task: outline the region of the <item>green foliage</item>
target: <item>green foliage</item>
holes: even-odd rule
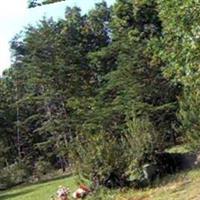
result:
[[[179,116],[181,120],[182,124],[182,129],[181,129],[184,133],[185,138],[189,145],[190,149],[198,151],[199,150],[200,150],[199,144],[200,140],[199,128],[200,126],[199,122],[200,116],[200,112],[199,107],[200,97],[199,93],[200,93],[199,87],[199,83],[198,83],[200,79],[198,78],[197,80],[196,77],[192,84],[195,84],[190,86],[190,87],[184,89],[184,93],[182,97],[180,99],[180,109]]]
[[[96,133],[94,137],[90,137],[91,139],[84,142],[84,145],[81,146],[81,149],[75,148],[77,149],[77,153],[79,156],[78,158],[80,159],[78,167],[79,172],[83,174],[86,178],[91,179],[94,181],[96,181],[101,184],[107,184],[107,180],[109,180],[109,177],[113,175],[121,181],[120,178],[124,179],[123,178],[123,175],[128,163],[127,156],[126,145],[123,141],[123,138],[119,141],[108,134],[103,133],[99,133],[98,136]],[[112,182],[113,186],[115,186],[115,184],[119,186],[118,183]],[[123,152],[120,150],[123,149]]]
[[[48,173],[52,170],[52,167],[50,163],[41,159],[39,161],[35,162],[34,167],[34,175],[38,178],[39,178]]]
[[[44,18],[34,27],[29,26],[20,34],[15,37],[11,42],[11,46],[13,58],[13,63],[11,67],[5,74],[1,81],[2,101],[0,106],[2,115],[1,121],[2,131],[2,137],[0,154],[6,153],[5,158],[1,160],[1,166],[11,165],[18,158],[21,160],[26,160],[26,164],[30,166],[42,157],[46,160],[41,162],[48,162],[55,167],[61,167],[64,171],[69,162],[70,155],[73,150],[73,140],[80,131],[80,127],[79,123],[87,118],[85,111],[89,112],[91,105],[87,101],[92,100],[94,94],[95,86],[98,81],[95,70],[90,67],[89,58],[88,54],[96,51],[109,44],[109,35],[106,24],[109,20],[110,11],[105,2],[98,4],[88,15],[82,16],[79,8],[66,8],[65,19],[56,22],[51,19],[48,20]],[[36,163],[37,167],[41,168],[44,163]],[[10,148],[4,148],[7,144]],[[38,169],[39,173],[44,169]]]
[[[198,1],[186,1],[188,2],[180,1],[163,1],[159,1],[160,15],[161,19],[163,23],[164,31],[164,36],[162,42],[163,47],[160,51],[160,55],[165,62],[166,62],[168,67],[165,71],[165,76],[171,79],[175,83],[181,85],[183,89],[183,93],[179,98],[180,110],[179,115],[182,125],[181,129],[188,140],[188,141],[195,149],[199,149],[198,145],[199,141],[199,111],[198,107],[199,103],[199,48],[199,28],[198,24],[200,19]]]
[[[30,175],[30,171],[25,164],[26,163],[19,162],[17,162],[13,164],[6,167],[2,169],[0,173],[0,177],[1,187],[4,187],[4,189],[9,187],[14,186],[18,184],[20,184],[27,181]]]
[[[130,152],[128,152],[132,154],[132,162],[130,166],[131,167],[130,172],[134,174],[134,172],[137,172],[141,167],[141,166],[145,164],[145,163],[154,162],[154,156],[153,158],[155,151],[160,148],[159,147],[160,143],[159,142],[158,135],[152,124],[149,122],[148,118],[143,117],[141,118],[135,116],[135,114],[131,114],[127,122],[127,132],[126,136],[127,142],[130,148]]]
[[[154,155],[157,150],[162,151],[169,145],[176,141],[176,131],[174,127],[178,126],[178,121],[176,117],[177,103],[176,95],[180,92],[179,88],[169,82],[163,75],[163,69],[166,67],[157,54],[160,41],[159,41],[162,29],[155,2],[142,3],[135,5],[131,2],[127,1],[119,1],[113,6],[111,25],[113,40],[109,46],[101,49],[100,51],[90,54],[91,64],[101,72],[99,69],[104,69],[105,74],[101,80],[98,92],[92,105],[92,109],[84,123],[81,130],[81,134],[78,144],[84,143],[77,152],[80,157],[80,171],[88,177],[96,177],[102,185],[110,182],[113,184],[123,185],[125,180],[129,179],[130,176],[134,176],[139,173],[141,175],[143,164],[154,162]],[[133,106],[132,120],[128,119],[127,116]]]
[[[143,164],[153,162],[155,151],[164,151],[166,147],[175,144],[178,133],[177,129],[180,119],[188,136],[197,129],[198,121],[198,109],[194,110],[194,107],[198,107],[198,70],[195,66],[198,61],[198,53],[194,54],[198,48],[198,42],[190,49],[188,36],[189,32],[185,28],[188,21],[178,17],[185,16],[188,11],[195,19],[199,17],[192,13],[192,4],[173,1],[176,8],[180,5],[185,5],[176,14],[174,8],[170,2],[162,1],[145,1],[117,0],[112,8],[107,7],[105,2],[98,3],[88,14],[82,15],[78,7],[66,8],[65,18],[57,21],[44,18],[35,26],[28,26],[11,41],[12,58],[13,62],[11,68],[5,72],[0,82],[0,157],[0,165],[2,169],[11,165],[17,160],[24,161],[26,166],[31,170],[35,162],[35,173],[39,176],[46,173],[50,168],[62,168],[64,172],[66,167],[71,166],[88,179],[96,178],[99,183],[106,185],[125,185],[127,180],[137,172],[141,172]],[[29,1],[32,7],[58,1]],[[180,21],[179,26],[170,19],[167,9],[169,6],[169,13]],[[180,98],[181,89],[180,85],[184,86],[184,95]],[[176,115],[180,105],[180,111],[179,120]],[[191,27],[194,31],[198,32],[197,28]],[[181,66],[185,67],[184,71]]]

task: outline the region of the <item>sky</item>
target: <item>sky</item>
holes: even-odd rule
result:
[[[94,7],[94,4],[103,1],[101,0],[66,0],[66,1],[38,7],[31,9],[27,9],[27,0],[5,0],[1,2],[0,11],[0,75],[2,74],[3,70],[9,67],[11,63],[9,47],[9,41],[27,25],[30,24],[34,24],[38,22],[44,16],[49,17],[53,17],[54,19],[63,18],[66,6],[77,6],[81,8],[83,13],[85,13],[89,10]],[[105,0],[109,5],[113,4],[116,0]]]

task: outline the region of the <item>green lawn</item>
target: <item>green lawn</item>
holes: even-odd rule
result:
[[[56,191],[59,186],[61,185],[69,187],[72,191],[75,189],[76,185],[75,181],[73,177],[69,177],[67,178],[63,178],[52,181],[41,183],[36,184],[27,186],[20,186],[10,190],[4,192],[0,192],[0,200],[49,200],[51,199],[51,195],[55,194]]]

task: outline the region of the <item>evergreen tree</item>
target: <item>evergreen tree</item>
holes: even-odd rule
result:
[[[113,7],[109,8],[105,2],[98,3],[88,14],[83,15],[78,7],[66,8],[65,18],[57,20],[43,18],[36,26],[28,26],[11,41],[12,61],[11,68],[5,72],[0,81],[0,165],[2,176],[8,168],[11,172],[22,168],[20,182],[30,171],[40,176],[52,167],[65,169],[67,165],[72,166],[85,176],[107,186],[123,186],[133,176],[141,175],[143,164],[156,162],[156,153],[175,143],[178,135],[177,129],[180,120],[188,138],[198,147],[199,140],[198,127],[199,106],[198,73],[198,26],[196,26],[199,17],[196,11],[196,2],[167,1],[157,0],[147,1],[117,0]],[[52,3],[58,1],[30,1],[30,7]],[[175,116],[180,106],[179,119]]]
[[[109,46],[101,49],[100,51],[90,54],[91,64],[95,69],[103,69],[103,73],[97,95],[91,105],[93,109],[89,118],[86,119],[83,128],[82,133],[86,133],[86,137],[90,145],[83,145],[84,149],[83,155],[89,152],[86,161],[81,160],[81,170],[85,169],[89,175],[96,173],[100,180],[100,182],[104,182],[111,174],[118,177],[118,179],[123,179],[126,173],[131,174],[130,169],[132,165],[132,160],[138,160],[138,163],[134,163],[135,168],[140,169],[145,162],[154,162],[153,154],[157,151],[163,151],[170,143],[174,144],[176,137],[176,130],[173,128],[178,125],[178,121],[176,117],[177,105],[176,95],[179,93],[179,89],[171,84],[163,75],[163,70],[166,66],[156,54],[157,49],[162,32],[161,22],[159,18],[155,1],[135,4],[131,1],[126,1],[120,0],[113,6],[112,19],[110,26],[111,32],[111,40]],[[152,146],[146,150],[141,148],[141,155],[133,154],[134,149],[130,149],[130,145],[128,141],[131,137],[127,137],[127,133],[136,137],[141,134],[141,142],[145,146]],[[132,123],[131,127],[137,127],[140,120],[144,120],[148,127],[144,134],[142,129],[136,129],[139,133],[134,133],[134,129],[128,129],[128,124]],[[146,140],[142,140],[145,137],[155,138],[149,144],[145,144]],[[131,123],[129,119],[133,111],[135,119]],[[97,159],[93,159],[91,154],[98,155]],[[117,154],[121,146],[120,156]],[[109,148],[107,143],[102,141],[109,141]],[[84,162],[90,163],[88,167]],[[94,138],[89,141],[94,133]],[[110,155],[116,154],[114,157]]]
[[[21,37],[17,35],[11,43],[13,57],[12,74],[9,75],[13,82],[15,90],[15,102],[18,116],[15,121],[17,127],[19,143],[18,149],[21,159],[25,159],[30,166],[34,166],[37,161],[45,157],[47,162],[55,164],[55,160],[60,163],[64,171],[67,160],[68,161],[73,139],[80,129],[79,123],[86,117],[85,114],[80,115],[77,105],[83,104],[82,109],[86,110],[89,108],[85,104],[86,99],[93,95],[95,89],[96,77],[94,69],[90,68],[88,56],[89,52],[93,52],[108,44],[109,39],[106,27],[106,22],[109,18],[109,9],[105,3],[96,4],[96,9],[91,11],[88,16],[82,16],[79,8],[66,8],[66,19],[55,22],[51,19],[43,19],[36,27],[30,26],[26,28]],[[104,19],[100,19],[104,14],[108,14]],[[78,104],[74,106],[74,102]]]

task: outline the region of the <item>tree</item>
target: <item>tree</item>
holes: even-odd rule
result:
[[[96,51],[109,44],[109,37],[107,31],[105,22],[109,17],[109,9],[105,3],[96,4],[96,8],[87,16],[82,16],[79,7],[67,8],[65,14],[66,19],[56,22],[51,19],[48,20],[44,18],[36,27],[28,26],[22,33],[23,37],[18,36],[13,39],[11,46],[13,57],[12,74],[8,75],[12,80],[17,90],[15,93],[16,97],[16,104],[19,115],[16,123],[20,134],[20,150],[22,159],[26,160],[30,166],[34,165],[40,158],[46,158],[46,161],[50,162],[54,165],[59,162],[64,170],[67,161],[69,161],[69,155],[72,150],[72,145],[73,140],[80,131],[79,123],[86,117],[83,113],[80,115],[77,105],[83,105],[82,109],[89,110],[84,101],[94,94],[96,79],[95,69],[90,68],[88,56],[89,53]],[[100,19],[106,12],[108,16],[104,19]],[[76,107],[70,102],[77,102]]]
[[[0,135],[0,155],[5,155],[0,161],[0,165],[4,172],[6,168],[14,170],[23,163],[31,172],[40,175],[47,172],[44,168],[64,168],[69,164],[84,176],[109,187],[127,185],[130,179],[141,174],[144,164],[156,162],[156,153],[176,143],[177,131],[179,124],[176,114],[180,106],[181,122],[187,130],[198,130],[198,122],[194,116],[198,114],[199,110],[193,107],[198,105],[198,70],[195,66],[199,59],[191,52],[195,52],[199,44],[195,43],[194,49],[189,48],[185,18],[186,13],[193,9],[192,5],[178,2],[174,6],[183,5],[184,10],[176,13],[172,4],[168,2],[152,0],[148,1],[117,0],[116,4],[110,9],[105,2],[98,3],[88,14],[83,15],[78,7],[66,7],[65,18],[57,20],[43,18],[36,26],[28,26],[11,41],[12,61],[12,66],[4,75],[0,81]],[[167,10],[180,20],[179,29],[167,15]],[[52,3],[56,1],[29,1],[32,7],[41,4]],[[184,52],[188,52],[188,61],[183,57]],[[183,87],[183,94],[178,106],[178,100]],[[199,17],[192,13],[192,17]],[[182,54],[179,58],[177,52]],[[177,33],[172,30],[177,28]],[[174,48],[175,52],[170,49]]]
[[[87,162],[90,167],[86,167],[86,172],[90,177],[92,173],[99,178],[101,183],[113,176],[122,181],[127,175],[131,175],[130,167],[133,159],[139,162],[133,165],[140,171],[145,162],[154,162],[154,155],[156,151],[162,151],[169,145],[174,144],[176,137],[176,130],[173,128],[178,125],[178,121],[176,117],[177,105],[176,95],[180,92],[178,88],[170,83],[163,75],[163,71],[165,64],[156,54],[162,32],[161,22],[159,18],[155,1],[144,3],[135,4],[131,1],[126,1],[120,0],[114,5],[111,17],[110,30],[111,37],[109,45],[96,52],[90,54],[91,61],[91,65],[101,73],[98,92],[91,104],[92,110],[89,117],[85,120],[82,130],[82,132],[86,139],[83,154],[84,156],[88,151]],[[126,133],[138,135],[141,134],[141,142],[145,147],[145,142],[142,143],[142,138],[148,137],[153,138],[148,145],[152,147],[146,149],[142,147],[140,154],[134,154],[130,153],[135,149],[130,149],[129,138]],[[128,118],[133,111],[135,122],[144,121],[137,133],[128,131]],[[82,171],[86,164],[82,159],[82,153],[80,152],[81,163],[84,163],[80,167]],[[145,124],[147,128],[143,134],[141,127]],[[119,147],[124,150],[118,156]],[[98,155],[97,159],[93,159],[93,154]],[[140,125],[134,124],[135,127]]]
[[[179,95],[179,100],[180,110],[178,114],[182,125],[181,132],[186,136],[187,140],[195,149],[199,149],[199,126],[200,128],[199,120],[199,116],[200,112],[198,108],[199,108],[199,56],[199,26],[197,25],[200,18],[198,6],[198,2],[194,1],[182,2],[184,1],[173,1],[167,2],[162,0],[157,2],[159,2],[160,16],[163,22],[164,31],[162,43],[162,50],[160,50],[160,54],[164,62],[166,62],[168,66],[165,71],[165,76],[169,79],[174,83],[181,86],[183,90],[181,95]]]

